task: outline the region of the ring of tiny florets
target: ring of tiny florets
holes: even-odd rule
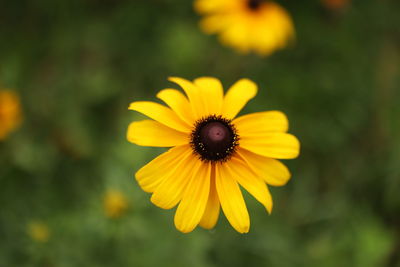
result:
[[[263,3],[265,1],[261,0],[247,0],[247,6],[250,10],[254,11],[258,10]]]
[[[202,118],[195,122],[191,137],[190,144],[195,154],[204,162],[224,162],[230,159],[239,144],[239,137],[236,129],[231,120],[225,118],[220,115],[211,115],[206,117]],[[221,136],[217,134],[223,134]]]

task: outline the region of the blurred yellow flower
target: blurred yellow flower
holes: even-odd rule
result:
[[[200,23],[202,30],[209,34],[213,34],[218,33],[221,42],[226,45],[235,48],[237,51],[245,53],[253,51],[261,55],[268,55],[277,50],[286,47],[290,41],[294,38],[295,33],[293,24],[290,16],[286,10],[278,4],[271,1],[261,0],[195,0],[195,10],[200,14],[205,16]]]
[[[254,113],[235,118],[241,110],[257,93],[257,84],[247,79],[241,79],[232,86],[225,95],[220,80],[210,77],[197,78],[193,82],[180,78],[169,78],[186,92],[186,96],[176,89],[164,89],[156,95],[170,107],[147,101],[133,102],[128,109],[137,111],[153,119],[133,122],[128,126],[127,139],[131,142],[141,146],[172,147],[139,170],[135,175],[139,184],[144,191],[152,193],[151,202],[161,208],[170,209],[178,205],[174,221],[177,229],[185,233],[190,232],[198,225],[208,229],[213,228],[217,222],[221,207],[230,224],[241,234],[249,231],[250,219],[239,184],[264,205],[269,214],[272,210],[272,198],[267,185],[278,186],[285,185],[290,178],[290,173],[286,166],[276,159],[290,159],[298,156],[300,144],[296,137],[288,133],[288,120],[281,111],[270,111]]]
[[[50,232],[48,227],[45,223],[37,221],[35,221],[28,224],[27,229],[28,235],[34,240],[38,242],[44,243],[48,241],[50,237]]]
[[[8,135],[20,125],[21,121],[21,109],[20,102],[19,98],[17,94],[11,91],[5,90],[0,90],[0,141],[5,139]]]
[[[128,202],[126,198],[121,192],[114,190],[110,190],[104,195],[103,205],[106,216],[110,218],[118,218],[122,216],[126,211],[128,207]]]

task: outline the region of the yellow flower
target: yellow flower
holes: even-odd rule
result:
[[[104,210],[107,217],[112,218],[118,218],[122,216],[126,211],[128,207],[128,202],[124,195],[121,192],[113,190],[110,190],[105,194],[103,204]]]
[[[14,92],[5,90],[1,90],[0,93],[0,141],[5,139],[9,133],[16,129],[20,125],[21,119],[21,110],[19,98]]]
[[[285,47],[294,37],[295,33],[293,24],[290,16],[285,9],[273,2],[262,0],[195,0],[195,8],[199,14],[205,14],[205,18],[199,23],[204,33],[213,34],[218,33],[222,43],[235,49],[240,52],[245,52],[253,51],[261,55],[268,55],[277,50]]]
[[[48,226],[45,223],[41,222],[36,221],[29,223],[27,229],[28,235],[34,240],[38,242],[45,243],[49,240],[50,234]]]
[[[286,116],[281,111],[271,111],[254,113],[235,118],[240,111],[257,93],[257,85],[248,79],[241,79],[232,86],[225,95],[220,80],[209,77],[198,78],[191,82],[184,79],[174,77],[169,80],[179,85],[185,92],[187,97],[176,89],[163,89],[156,96],[166,103],[170,108],[157,103],[144,101],[131,103],[128,109],[137,111],[153,119],[133,122],[128,126],[127,137],[130,142],[143,146],[164,147],[172,147],[139,170],[135,175],[139,184],[144,191],[152,193],[151,202],[162,209],[171,209],[179,203],[174,220],[177,229],[185,233],[192,231],[198,225],[209,230],[214,227],[218,219],[221,207],[230,224],[240,233],[249,232],[250,222],[249,215],[239,185],[240,185],[264,205],[268,212],[272,212],[272,198],[267,185],[282,186],[289,180],[290,174],[286,166],[276,159],[288,159],[297,157],[299,153],[299,142],[295,136],[287,133],[288,123]]]

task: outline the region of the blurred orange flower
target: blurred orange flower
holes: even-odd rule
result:
[[[20,125],[22,116],[21,111],[20,101],[18,95],[14,92],[6,90],[1,90],[0,93],[0,141],[3,140],[13,131]]]
[[[348,5],[350,1],[348,0],[322,0],[322,5],[328,9],[333,10],[340,10],[348,6]]]

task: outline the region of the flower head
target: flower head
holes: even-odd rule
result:
[[[5,90],[1,90],[0,93],[0,141],[4,139],[13,131],[20,125],[21,119],[21,110],[19,98],[14,92]]]
[[[219,34],[220,39],[223,44],[230,46],[241,52],[246,52],[253,51],[261,55],[268,55],[277,50],[285,47],[294,36],[294,27],[290,16],[285,9],[272,1],[260,0],[195,0],[195,7],[197,12],[205,15],[200,24],[204,32],[211,34]]]
[[[241,192],[240,185],[263,204],[268,212],[272,211],[272,198],[267,185],[280,186],[286,184],[290,177],[288,169],[278,159],[288,159],[298,157],[300,144],[295,136],[287,133],[288,123],[286,116],[282,112],[276,111],[259,112],[234,118],[240,111],[257,93],[257,85],[248,79],[241,79],[232,86],[225,95],[220,80],[209,77],[197,78],[192,82],[179,78],[169,78],[183,89],[186,95],[175,89],[163,89],[156,96],[166,103],[168,107],[152,102],[131,102],[129,109],[137,111],[153,119],[133,122],[129,125],[127,137],[130,142],[143,146],[164,147],[172,147],[136,172],[136,179],[143,190],[152,194],[151,200],[156,206],[166,209],[170,209],[178,205],[174,218],[176,228],[185,233],[192,231],[198,225],[208,229],[213,228],[218,220],[221,207],[230,224],[240,233],[249,232],[250,222],[249,215]]]
[[[105,194],[103,202],[104,211],[107,217],[112,218],[118,218],[122,216],[126,211],[128,207],[128,202],[126,198],[121,192],[113,190],[110,190]]]
[[[33,221],[28,224],[27,229],[28,234],[33,240],[42,243],[47,243],[50,237],[50,232],[48,227],[47,224],[44,223],[39,221]]]

